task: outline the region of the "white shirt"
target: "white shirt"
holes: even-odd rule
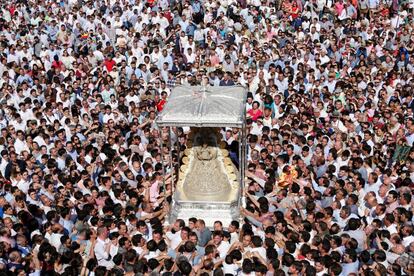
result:
[[[20,111],[20,114],[23,121],[26,122],[34,117],[34,115],[32,111],[28,109],[27,110],[23,112],[24,111]]]
[[[239,267],[235,264],[226,264],[224,261],[223,266],[223,270],[224,274],[226,274],[237,275],[237,271]]]
[[[0,171],[2,175],[5,175],[5,170],[8,164],[8,162],[4,159],[2,159],[0,165]]]
[[[181,242],[182,241],[181,236],[181,231],[179,231],[173,234],[172,232],[167,232],[166,235],[170,242],[170,245],[171,249],[175,250]]]
[[[108,123],[108,122],[110,119],[115,120],[114,114],[112,113],[108,114],[104,114],[103,117],[103,123],[106,123],[104,124]]]
[[[339,216],[339,212],[335,212],[336,211],[338,210],[336,210],[334,211],[334,216],[336,220],[336,223],[342,228],[344,228],[347,224],[349,219],[354,218],[358,219],[360,218],[356,215],[352,213],[345,219],[344,219]]]
[[[141,247],[137,247],[133,246],[132,249],[135,250],[138,255],[140,255],[143,251],[143,250]]]
[[[266,253],[266,249],[262,247],[258,247],[256,248],[252,248],[251,251],[252,253],[257,252],[258,252],[261,257],[265,260],[267,260]]]
[[[255,122],[253,123],[252,124],[252,131],[251,129],[250,133],[256,135],[260,135],[262,132],[263,125],[260,125],[260,126]]]
[[[157,251],[152,251],[148,253],[149,254],[143,257],[148,260],[153,258],[157,258],[159,255],[158,249]]]
[[[395,233],[399,233],[398,232],[397,228],[395,224],[391,224],[391,225],[385,228],[386,230],[390,232],[391,235]]]
[[[237,232],[234,232],[230,233],[231,238],[230,241],[230,245],[231,245],[235,242],[239,240],[239,236]]]
[[[138,103],[140,102],[140,98],[136,95],[135,94],[131,96],[129,93],[126,97],[125,95],[125,98],[129,104],[131,102]]]
[[[364,231],[360,230],[351,230],[346,232],[358,242],[358,248],[362,250],[364,249],[364,245],[366,241],[366,235]]]
[[[335,121],[334,119],[332,122],[332,126],[335,127],[337,127],[341,132],[345,132],[346,134],[347,130],[347,129],[342,122],[343,121],[337,120]]]
[[[26,194],[27,194],[29,189],[30,183],[28,181],[24,181],[23,179],[19,181],[16,186],[22,191]]]
[[[413,241],[414,243],[414,236],[410,235],[412,236],[408,236],[404,238],[403,239],[402,243],[405,247],[409,246]]]
[[[370,192],[375,192],[376,195],[378,195],[378,192],[381,185],[381,182],[379,181],[375,182],[377,183],[371,184],[367,184],[364,189],[364,190],[366,194]]]
[[[379,5],[379,1],[377,0],[369,0],[368,3],[370,9],[376,9]]]
[[[56,233],[48,234],[48,232],[45,236],[45,238],[49,240],[50,244],[52,245],[58,250],[61,244],[60,239],[60,238],[64,235]]]
[[[25,151],[25,150],[30,152],[29,148],[26,143],[26,142],[21,140],[17,138],[14,144],[15,149],[17,154],[19,154],[23,151]]]
[[[221,259],[224,259],[226,257],[228,250],[230,247],[230,246],[229,242],[224,241],[223,240],[217,248],[218,251]]]
[[[350,273],[354,273],[358,274],[359,262],[358,260],[352,263],[343,263],[342,266],[342,274],[341,272],[340,276],[346,276],[350,274]]]
[[[407,144],[412,147],[414,142],[414,133],[410,134],[410,135],[406,137],[407,141]]]
[[[99,238],[98,237],[94,248],[94,252],[99,266],[103,266],[107,268],[109,271],[114,265],[114,264],[111,259],[109,253],[105,251],[105,248],[108,241],[105,241]]]

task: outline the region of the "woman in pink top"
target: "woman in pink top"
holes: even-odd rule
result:
[[[266,37],[268,42],[269,42],[274,38],[272,37],[276,36],[276,32],[273,31],[271,25],[267,25],[266,30]]]
[[[210,61],[212,66],[214,67],[220,64],[220,60],[218,56],[214,50],[212,50],[212,52],[210,54]]]
[[[341,0],[336,3],[335,4],[335,10],[338,16],[341,15],[342,11],[344,8],[344,4],[342,0]]]
[[[254,101],[251,109],[247,111],[247,114],[251,116],[252,120],[255,121],[260,117],[264,114],[263,113],[261,109],[259,109],[260,105],[259,102],[255,101]]]

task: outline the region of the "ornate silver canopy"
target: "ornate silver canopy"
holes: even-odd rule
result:
[[[173,89],[169,98],[162,111],[157,118],[157,122],[158,126],[178,126],[201,127],[243,127],[245,112],[245,102],[247,95],[247,90],[241,86],[222,87],[188,86],[183,85]]]

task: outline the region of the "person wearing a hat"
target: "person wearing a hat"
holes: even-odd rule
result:
[[[335,110],[330,117],[331,121],[331,125],[333,129],[341,132],[346,133],[347,131],[347,129],[343,123],[341,119],[341,115],[339,111]]]
[[[264,126],[263,125],[263,117],[259,117],[257,120],[252,123],[252,130],[251,128],[250,133],[256,135],[260,136],[262,134],[262,130]]]
[[[224,71],[229,72],[233,74],[235,71],[235,66],[233,61],[231,57],[229,56],[231,55],[226,55],[224,58],[224,62],[222,63],[223,69]]]

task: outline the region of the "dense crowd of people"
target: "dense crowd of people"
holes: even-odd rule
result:
[[[413,197],[414,179],[414,84],[412,59],[414,40],[413,0],[220,0],[107,0],[103,1],[63,0],[12,0],[0,2],[0,219],[0,275],[275,275],[316,276],[381,275],[414,275]],[[248,137],[245,200],[241,209],[244,219],[224,226],[220,219],[210,228],[200,217],[167,225],[167,221],[181,151],[186,148],[187,129],[157,127],[156,118],[177,85],[200,85],[204,80],[213,86],[241,85],[249,90],[246,104]],[[240,137],[240,129],[223,129],[223,139],[231,150]]]

